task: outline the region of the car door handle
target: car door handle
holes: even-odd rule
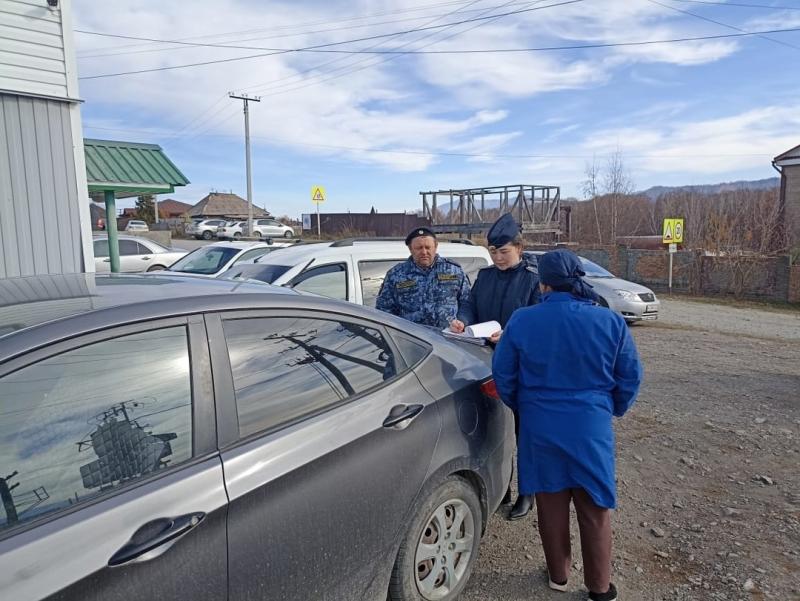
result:
[[[151,257],[149,256],[145,256],[141,257],[141,260],[145,261],[147,260],[151,260]]]
[[[169,548],[168,544],[189,532],[202,522],[206,513],[196,512],[173,518],[162,518],[149,522],[137,530],[128,542],[111,557],[108,562],[109,566],[119,566],[140,559],[149,559],[161,554]],[[158,551],[145,558],[151,551]]]
[[[421,403],[408,406],[404,405],[398,405],[392,408],[389,415],[383,420],[383,427],[393,427],[407,420],[410,422],[423,411],[424,407]]]

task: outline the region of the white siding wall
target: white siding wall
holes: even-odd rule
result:
[[[66,22],[62,31],[62,10],[70,10],[68,1],[61,0],[57,9],[48,8],[47,0],[0,0],[0,91],[63,98],[75,97],[77,84],[70,70],[69,57],[71,50],[72,33]]]

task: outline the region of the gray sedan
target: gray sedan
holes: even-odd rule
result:
[[[660,307],[660,302],[652,290],[642,285],[619,278],[607,270],[584,257],[580,257],[586,275],[584,279],[593,287],[595,292],[599,295],[601,304],[621,314],[628,323],[657,320]],[[525,256],[535,264],[537,256],[544,255],[543,251],[524,251]]]
[[[210,600],[454,600],[466,585],[489,517],[498,506],[509,481],[513,441],[510,414],[497,397],[484,348],[454,343],[437,333],[370,309],[266,285],[180,277],[167,273],[155,275],[72,275],[0,280],[0,588],[7,599],[105,600],[109,599]]]

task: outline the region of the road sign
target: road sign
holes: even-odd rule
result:
[[[326,192],[323,186],[316,185],[312,187],[311,192],[311,199],[313,203],[320,203],[325,201]]]
[[[677,251],[677,243],[670,243],[669,246],[669,253],[672,254],[676,253]]]
[[[678,244],[683,243],[684,219],[682,218],[664,218],[663,225],[662,242],[665,244]]]

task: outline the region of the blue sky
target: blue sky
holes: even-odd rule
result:
[[[772,177],[771,158],[800,143],[800,31],[796,32],[652,45],[520,53],[377,55],[298,52],[194,67],[102,78],[92,76],[253,55],[256,50],[168,44],[75,33],[85,137],[159,143],[192,183],[170,196],[194,204],[213,189],[246,195],[241,102],[225,97],[231,91],[262,95],[262,101],[251,105],[254,201],[277,215],[311,212],[310,186],[324,184],[329,195],[322,211],[418,210],[420,190],[526,183],[561,186],[563,196],[580,196],[587,161],[603,163],[618,150],[635,187],[694,184]],[[800,27],[800,3],[796,0],[738,0],[734,2],[671,0],[584,0],[560,5],[561,0],[416,0],[277,2],[270,0],[196,0],[192,2],[75,0],[75,29],[162,40],[269,48],[298,48],[439,25],[446,27],[335,46],[347,50],[475,50],[637,42]],[[528,9],[518,14],[458,25],[452,22]]]

